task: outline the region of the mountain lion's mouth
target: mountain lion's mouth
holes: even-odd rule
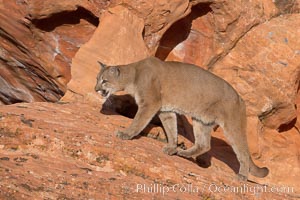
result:
[[[109,93],[109,91],[103,91],[102,95],[103,97],[107,97]]]
[[[101,96],[105,98],[106,97],[109,95],[109,91],[105,90],[99,90],[98,92]]]

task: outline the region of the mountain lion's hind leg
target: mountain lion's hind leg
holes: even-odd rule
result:
[[[169,155],[173,155],[177,153],[177,125],[176,114],[172,112],[161,112],[160,114],[159,112],[159,117],[162,123],[167,136],[168,144],[163,147],[163,152]]]
[[[211,147],[210,143],[211,143],[211,133],[213,126],[209,125],[206,125],[199,121],[195,119],[193,119],[193,130],[195,138],[195,144],[190,148],[186,150],[178,149],[177,155],[184,157],[189,158],[193,156],[197,156],[203,154],[208,151],[209,151]]]

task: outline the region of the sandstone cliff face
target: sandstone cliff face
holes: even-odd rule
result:
[[[39,160],[28,158],[31,154],[43,157],[43,161],[49,165],[56,164],[51,161],[53,154],[37,152],[36,145],[30,145],[30,141],[41,142],[44,148],[52,148],[54,152],[60,152],[63,145],[58,148],[57,143],[47,143],[24,136],[25,131],[32,136],[42,134],[39,126],[22,125],[23,117],[33,109],[32,115],[39,114],[39,118],[29,118],[67,132],[77,132],[74,128],[61,127],[58,123],[82,124],[83,115],[68,122],[69,116],[64,114],[87,109],[96,109],[88,106],[82,106],[76,102],[84,102],[91,105],[101,105],[101,100],[93,90],[96,75],[98,71],[97,60],[112,65],[132,63],[153,54],[163,60],[174,60],[196,64],[218,75],[228,81],[236,89],[246,102],[248,118],[248,135],[251,151],[257,162],[270,167],[271,173],[266,181],[270,186],[284,184],[299,188],[299,181],[297,176],[300,172],[299,150],[300,132],[300,40],[300,0],[279,1],[265,0],[234,0],[230,1],[216,0],[161,0],[157,1],[145,0],[77,0],[73,1],[57,0],[24,0],[10,1],[0,0],[0,104],[10,104],[22,102],[35,102],[39,101],[56,102],[61,99],[75,104],[64,106],[53,104],[26,104],[24,111],[18,106],[1,106],[0,124],[1,136],[1,155],[4,160],[10,160],[1,167],[9,177],[17,170],[18,177],[27,176],[29,181],[36,180],[32,186],[22,182],[23,187],[15,198],[27,198],[31,192],[42,193],[37,188],[44,180],[30,179],[31,174],[25,174],[15,167],[19,158],[26,157],[29,161],[33,172],[38,167]],[[85,162],[96,163],[96,157],[86,158],[80,156],[76,159],[66,162],[64,154],[57,153],[57,157],[61,159],[58,164],[79,172],[75,165],[80,166]],[[48,179],[54,178],[56,184],[63,188],[60,192],[49,194],[51,198],[57,198],[66,193],[66,189],[74,188],[79,182],[69,185],[58,184],[65,172],[61,172],[55,179],[54,174],[46,175]],[[103,134],[107,137],[114,137],[110,134],[120,126],[128,126],[127,122],[123,125],[125,119],[116,115],[106,118],[117,122],[105,132],[95,130],[95,134]],[[94,188],[95,193],[99,189],[124,197],[126,192],[106,189],[112,185],[110,178],[106,177],[105,184]],[[125,102],[114,102],[114,108],[127,116],[132,115],[131,107]],[[11,198],[15,187],[20,188],[20,179],[16,178],[15,185],[9,185],[9,181],[5,182],[7,198]],[[231,160],[232,152],[226,151],[218,155],[212,151],[211,155],[229,160],[229,165],[235,162]],[[118,169],[124,172],[124,167],[110,163],[107,168],[105,160],[105,170],[117,169],[115,176],[120,176]],[[215,173],[216,168],[223,168],[227,173],[233,173],[228,166],[216,162],[210,172]],[[166,166],[171,172],[194,164],[187,161],[182,165]],[[107,117],[91,110],[92,119],[97,121]],[[187,134],[188,122],[181,122],[182,134]],[[67,136],[58,135],[58,143],[68,143]],[[119,163],[118,149],[114,153],[109,159],[117,159],[111,162]],[[16,143],[21,150],[11,152],[10,145]],[[122,142],[128,148],[132,148],[140,143]],[[128,181],[132,176],[121,178],[115,185],[120,185],[122,181]],[[146,146],[155,141],[142,139],[142,145]],[[223,141],[222,132],[218,129],[214,134]],[[216,180],[211,176],[204,178],[207,182],[228,180]],[[109,122],[104,120],[98,128],[108,127]],[[170,159],[175,163],[183,161],[162,156],[161,160]],[[52,114],[42,115],[38,109],[58,116],[51,119]],[[21,134],[14,129],[18,119],[22,120],[18,127]],[[107,142],[100,135],[94,141]],[[163,173],[157,173],[150,179],[149,183]],[[222,147],[222,143],[215,142],[216,150]],[[52,142],[54,132],[49,132],[48,136]],[[202,194],[219,198],[225,197],[211,194]],[[75,151],[76,147],[70,144],[70,151]],[[170,175],[173,181],[183,181]],[[147,154],[153,150],[148,149],[143,153]],[[86,129],[91,129],[90,124],[86,124]],[[96,150],[108,153],[106,149]],[[180,177],[187,177],[183,174],[176,174]],[[86,148],[92,148],[88,142]],[[80,181],[88,177],[82,176]],[[139,166],[144,161],[140,159]],[[154,163],[148,163],[147,168]],[[25,119],[26,123],[33,124]],[[101,172],[100,176],[106,176]]]
[[[0,102],[3,104],[8,104],[20,102],[47,101],[56,101],[61,98],[71,77],[70,68],[72,60],[77,50],[83,43],[87,42],[98,24],[98,19],[87,10],[85,5],[70,4],[59,1],[0,1],[0,7],[1,13],[0,18],[1,36],[0,47],[1,67],[0,76],[1,87]]]
[[[67,82],[69,89],[65,96],[65,100],[82,98],[97,99],[93,91],[94,75],[98,70],[96,59],[101,60],[109,64],[124,64],[136,61],[151,55],[155,55],[161,59],[182,61],[196,64],[204,67],[221,76],[232,84],[247,102],[249,115],[259,116],[264,125],[277,130],[282,124],[290,124],[296,117],[295,101],[299,84],[299,42],[297,38],[299,32],[296,28],[299,22],[299,1],[287,1],[283,3],[267,1],[208,1],[200,0],[196,1],[178,0],[170,2],[162,0],[156,3],[149,1],[88,1],[80,0],[71,2],[57,1],[3,1],[0,8],[1,12],[1,92],[0,99],[2,104],[7,104],[19,102],[48,101],[56,101],[62,97],[67,90]]]

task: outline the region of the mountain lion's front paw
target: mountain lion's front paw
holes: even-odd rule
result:
[[[177,152],[176,146],[172,146],[166,145],[163,147],[163,151],[165,154],[172,155],[176,154]]]
[[[182,157],[189,158],[191,157],[190,153],[186,150],[180,149],[177,150],[177,155]]]
[[[117,137],[124,140],[128,140],[132,139],[132,136],[131,136],[126,133],[119,131],[117,131],[116,134]]]

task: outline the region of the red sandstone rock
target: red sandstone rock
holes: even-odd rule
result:
[[[248,108],[248,115],[254,115],[259,117],[264,125],[277,130],[282,124],[288,124],[296,118],[296,114],[295,101],[297,92],[299,85],[298,81],[300,72],[300,55],[299,51],[300,43],[298,39],[299,31],[293,27],[300,26],[300,14],[292,15],[275,18],[254,28],[244,36],[223,60],[217,63],[214,67],[213,72],[223,77],[233,85],[247,102]]]
[[[56,101],[61,98],[71,77],[70,70],[71,60],[74,55],[80,46],[87,41],[98,24],[98,20],[88,11],[82,8],[70,10],[69,6],[66,7],[60,6],[60,10],[56,10],[63,1],[33,1],[0,1],[0,25],[1,29],[0,38],[0,61],[1,65],[0,76],[1,91],[0,96],[0,101],[5,104],[9,104],[23,101],[27,102],[38,101]],[[45,13],[40,15],[45,19],[33,18],[38,16],[35,12],[42,12],[46,9]],[[47,5],[47,8],[40,8]]]
[[[111,65],[125,64],[135,62],[141,59],[146,58],[149,54],[142,37],[142,35],[144,24],[143,20],[139,18],[126,8],[122,6],[118,6],[108,10],[102,15],[100,21],[101,21],[100,25],[95,32],[93,36],[77,53],[72,62],[72,79],[68,86],[69,90],[63,99],[64,100],[71,100],[76,94],[78,98],[81,96],[88,98],[95,95],[94,88],[96,80],[95,77],[99,71],[100,67],[97,61],[100,61],[106,64]]]
[[[291,131],[264,141],[261,157],[254,160],[260,165],[269,166],[270,174],[267,178],[261,179],[249,178],[265,185],[268,191],[274,188],[290,187],[290,192],[263,192],[253,195],[253,192],[215,192],[216,185],[221,188],[227,186],[243,187],[242,183],[236,181],[234,170],[237,170],[238,166],[235,156],[231,148],[224,142],[223,135],[219,132],[213,133],[212,149],[202,161],[195,162],[175,156],[169,156],[162,153],[164,142],[143,136],[131,141],[123,141],[114,136],[114,132],[129,125],[131,120],[117,115],[104,115],[99,112],[100,108],[81,103],[72,104],[33,103],[27,104],[22,103],[9,106],[0,106],[0,174],[1,178],[0,187],[0,199],[39,199],[43,198],[54,199],[62,198],[67,199],[120,199],[124,198],[135,199],[201,199],[205,198],[222,199],[295,199],[299,193],[299,183],[297,179],[299,172],[299,165],[297,155],[299,144],[299,134],[295,134]],[[149,187],[156,184],[161,187],[176,187],[175,193],[171,190],[163,195],[162,192],[137,191],[137,184],[144,184]],[[182,192],[175,185],[198,188],[198,191]],[[149,130],[148,135],[152,136],[163,133],[161,127]],[[254,183],[246,182],[247,188],[259,187]],[[209,161],[211,156],[211,165],[207,168],[203,168],[205,161]],[[269,138],[269,134],[275,134],[267,130],[265,137]],[[293,142],[289,141],[290,136]],[[283,149],[286,153],[282,154]]]
[[[294,39],[299,37],[299,31],[293,27],[299,27],[299,14],[292,15],[288,17],[275,17],[276,15],[286,12],[290,13],[293,12],[297,13],[299,8],[299,3],[295,2],[289,2],[285,5],[274,2],[264,1],[254,1],[245,3],[232,1],[224,3],[220,1],[216,1],[211,4],[199,4],[193,7],[191,14],[174,24],[165,34],[157,51],[156,56],[166,60],[174,60],[196,64],[210,70],[223,78],[233,85],[246,101],[249,115],[259,116],[263,124],[274,129],[279,129],[284,125],[293,124],[295,120],[296,116],[295,100],[299,83],[299,42]],[[174,32],[179,32],[179,35],[174,35]]]

